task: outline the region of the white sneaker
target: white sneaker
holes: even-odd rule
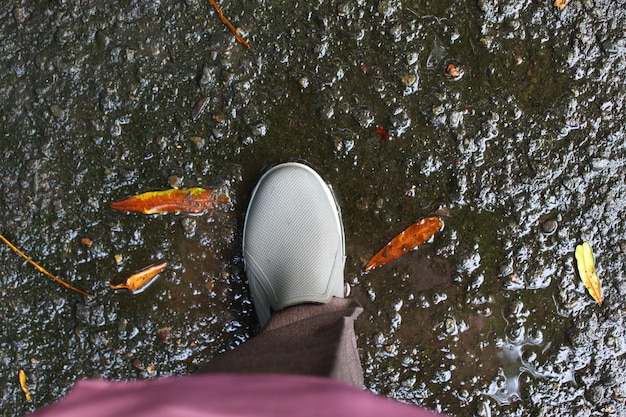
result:
[[[277,311],[289,306],[304,303],[328,303],[332,297],[343,297],[343,273],[345,261],[345,239],[339,207],[330,188],[312,168],[300,163],[284,163],[271,168],[262,176],[251,195],[244,225],[243,238],[243,254],[246,273],[251,287],[252,298],[261,327],[269,320],[272,310]]]

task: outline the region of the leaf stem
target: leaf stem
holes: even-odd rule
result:
[[[57,277],[50,273],[31,259],[15,246],[4,237],[0,233],[0,239],[10,248],[38,270],[39,271],[48,276],[61,285],[67,288],[89,297],[93,297],[94,296],[77,288],[76,288]]]

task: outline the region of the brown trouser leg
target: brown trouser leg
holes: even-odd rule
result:
[[[363,386],[363,373],[357,349],[354,328],[354,320],[362,311],[360,304],[354,299],[333,298],[328,304],[304,304],[290,307],[273,314],[270,320],[260,333],[233,350],[221,354],[208,363],[202,372],[259,373],[282,373],[311,375],[328,377],[361,387]]]

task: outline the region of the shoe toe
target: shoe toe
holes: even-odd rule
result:
[[[328,302],[334,296],[343,296],[343,270],[345,259],[343,230],[339,211],[332,192],[315,171],[303,164],[289,163],[272,168],[261,178],[251,198],[244,229],[244,253],[245,265],[257,313],[262,324],[269,318],[269,308],[279,310],[288,306],[306,302]]]

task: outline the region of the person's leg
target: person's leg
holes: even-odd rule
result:
[[[261,177],[251,196],[244,225],[243,242],[244,263],[251,290],[254,306],[263,329],[260,334],[232,351],[219,356],[207,365],[206,370],[214,372],[252,372],[297,373],[330,377],[361,386],[363,379],[352,321],[363,310],[355,300],[343,299],[345,251],[344,233],[339,207],[329,187],[313,169],[300,163],[285,163],[272,168]]]
[[[335,298],[326,304],[302,304],[290,307],[273,314],[266,327],[256,336],[234,349],[217,356],[203,370],[203,372],[263,373],[298,374],[328,377],[357,386],[363,386],[363,373],[357,348],[353,322],[363,309],[355,299]]]

